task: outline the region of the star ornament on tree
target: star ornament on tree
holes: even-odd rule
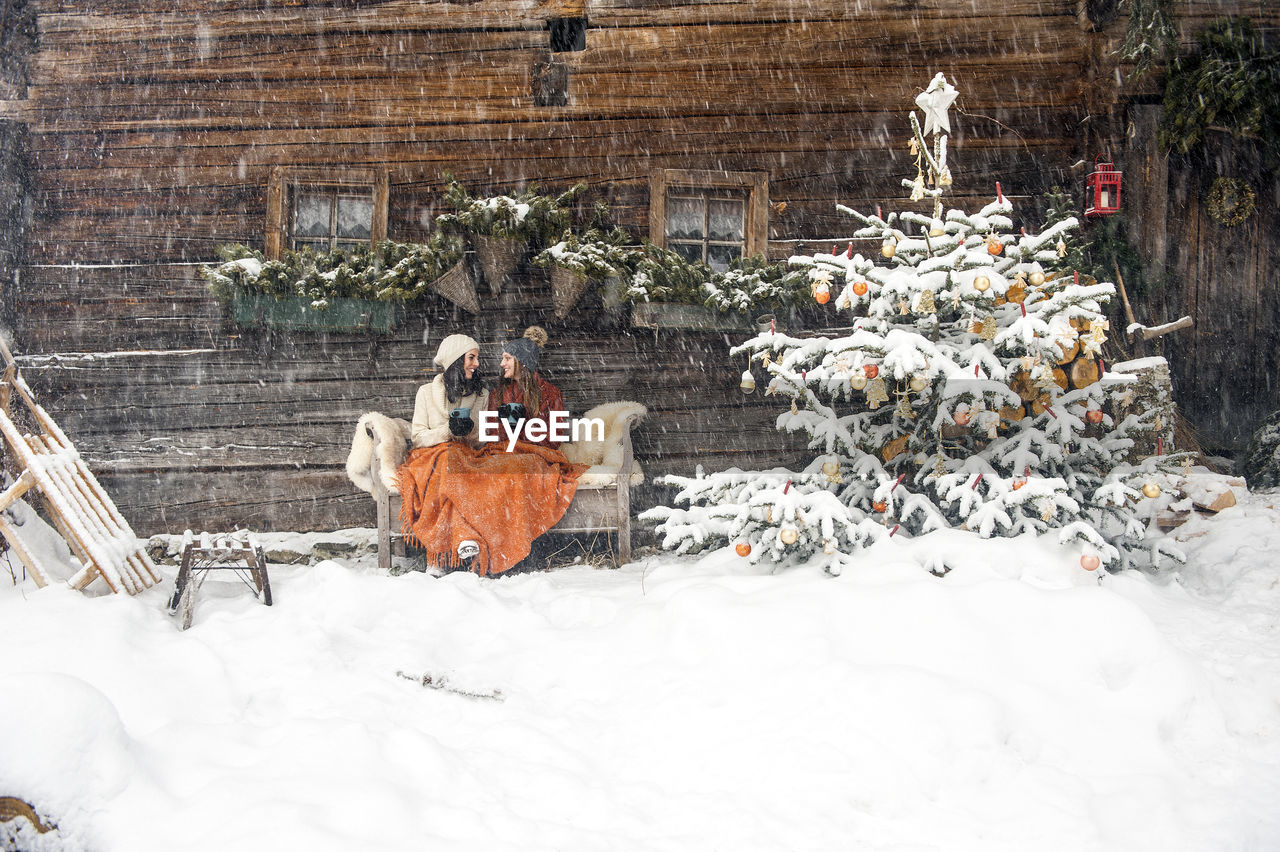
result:
[[[958,96],[957,90],[947,82],[943,74],[938,72],[925,91],[916,97],[915,102],[924,112],[925,118],[923,131],[926,135],[939,132],[950,133],[949,119],[947,112]]]

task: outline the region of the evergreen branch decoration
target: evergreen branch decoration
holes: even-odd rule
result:
[[[219,247],[220,264],[204,266],[201,270],[214,296],[224,303],[230,301],[237,292],[266,294],[278,298],[297,297],[309,299],[313,310],[325,310],[332,298],[349,298],[373,301],[411,302],[429,293],[429,286],[463,258],[463,249],[459,239],[437,232],[424,244],[411,244],[383,241],[378,246],[317,252],[308,248],[286,252],[280,260],[267,260],[261,252],[239,244]]]
[[[1119,50],[1121,58],[1134,66],[1128,77],[1132,80],[1142,78],[1159,66],[1168,63],[1176,56],[1178,44],[1177,31],[1173,24],[1172,0],[1127,0],[1129,15],[1124,39]]]
[[[542,195],[535,185],[514,196],[502,195],[479,198],[474,196],[450,174],[446,174],[444,200],[455,212],[437,216],[437,225],[447,231],[525,240],[538,247],[548,245],[558,239],[571,226],[572,212],[571,205],[587,188],[585,183],[579,183],[557,196]]]
[[[1257,138],[1262,148],[1265,166],[1274,174],[1280,174],[1280,49],[1268,46],[1265,38],[1247,17],[1216,20],[1199,35],[1197,52],[1173,62],[1164,97],[1164,112],[1159,130],[1159,141],[1164,150],[1187,154],[1203,147],[1209,130],[1219,127],[1237,138]]]

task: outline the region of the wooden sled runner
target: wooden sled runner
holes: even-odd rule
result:
[[[0,351],[6,363],[0,385],[0,431],[5,443],[9,470],[18,477],[0,496],[1,512],[33,488],[42,496],[50,518],[83,567],[67,583],[81,590],[100,577],[113,592],[139,593],[160,581],[153,563],[118,510],[81,458],[75,447],[49,415],[35,402],[32,392],[21,377],[7,344],[0,338]],[[47,586],[48,578],[21,539],[19,531],[0,514],[0,530],[39,587]],[[17,423],[19,413],[34,431],[24,433]],[[26,411],[10,408],[20,401]]]

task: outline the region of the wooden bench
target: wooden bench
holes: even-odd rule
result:
[[[571,462],[591,464],[580,479],[576,494],[566,514],[549,532],[569,534],[594,533],[617,534],[616,565],[630,560],[631,533],[630,488],[643,482],[643,474],[634,458],[630,433],[648,412],[638,403],[620,402],[598,406],[586,412],[584,418],[601,417],[606,425],[604,442],[584,441],[563,445],[561,449]],[[387,418],[383,415],[367,414],[360,419],[348,464],[348,475],[358,487],[371,493],[377,507],[378,553],[380,570],[390,571],[393,547],[403,554],[403,536],[399,531],[400,497],[394,478],[394,471],[407,455],[409,448],[409,427],[405,421]],[[358,470],[366,439],[369,443],[367,470]],[[384,442],[392,442],[391,452],[384,452]]]

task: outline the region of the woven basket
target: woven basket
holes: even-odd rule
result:
[[[475,286],[464,258],[430,285],[430,289],[462,308],[473,314],[478,313],[480,308]]]
[[[484,279],[492,295],[499,295],[506,281],[523,257],[527,249],[527,242],[512,238],[483,235],[475,235],[473,239],[476,252]]]
[[[554,311],[556,318],[565,319],[590,284],[590,279],[584,274],[559,266],[553,265],[550,273]]]

